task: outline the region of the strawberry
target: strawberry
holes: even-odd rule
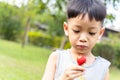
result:
[[[86,61],[86,57],[84,56],[80,56],[82,57],[78,57],[77,60],[78,65],[80,65],[80,66],[84,64]]]

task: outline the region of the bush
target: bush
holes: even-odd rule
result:
[[[96,44],[96,45],[93,50],[94,51],[92,51],[94,55],[103,57],[104,58],[105,58],[111,62],[113,62],[113,58],[115,57],[115,52],[114,48],[110,45],[106,43],[107,44],[103,43],[100,43]]]
[[[14,41],[18,40],[16,39],[20,37],[22,29],[20,21],[12,19],[9,19],[9,21],[8,19],[4,25],[0,27],[2,30],[1,29],[0,33],[3,39]]]
[[[19,12],[18,9],[20,9],[14,6],[10,5],[7,5],[9,4],[2,2],[4,3],[0,2],[0,37],[3,39],[5,39],[13,41],[17,41],[18,38],[20,38],[23,26],[22,26],[20,18],[17,13]]]
[[[30,43],[38,46],[47,47],[53,47],[58,48],[60,45],[62,38],[63,37],[59,37],[55,36],[54,37],[47,34],[39,31],[40,32],[31,32],[27,33],[29,34],[29,41]]]
[[[109,44],[114,48],[115,52],[116,53],[112,53],[115,55],[113,62],[113,64],[119,68],[120,70],[120,33],[116,33],[112,34],[109,34],[109,38],[110,40],[106,42]]]
[[[67,49],[71,47],[70,43],[71,42],[67,41],[64,47],[64,49]]]
[[[119,46],[114,45],[114,48],[116,52],[115,55],[114,61],[114,65],[116,65],[120,70],[120,43]]]

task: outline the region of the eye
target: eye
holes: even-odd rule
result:
[[[91,35],[95,35],[97,33],[91,32],[88,33]]]
[[[81,32],[78,30],[73,30],[73,32],[77,33]]]

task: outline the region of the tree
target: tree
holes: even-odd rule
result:
[[[21,23],[18,16],[17,17],[18,9],[18,8],[14,6],[12,6],[8,4],[1,2],[0,3],[0,34],[2,37],[3,38],[9,40],[16,41],[19,36],[20,36],[22,27],[21,24]]]
[[[43,13],[46,7],[46,4],[41,1],[43,0],[29,0],[27,5],[26,6],[22,6],[22,9],[23,7],[25,17],[24,17],[26,20],[25,27],[22,39],[22,47],[24,47],[28,42],[28,33],[30,25],[32,21],[35,22],[33,20],[36,14],[37,15],[39,13]]]

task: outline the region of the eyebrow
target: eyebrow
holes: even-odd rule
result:
[[[90,27],[90,29],[98,29],[95,27]]]
[[[80,25],[76,25],[75,23],[75,26],[79,28],[83,26]]]
[[[78,25],[74,25],[79,28],[83,27],[84,26]],[[93,26],[88,29],[95,29],[97,28]]]

